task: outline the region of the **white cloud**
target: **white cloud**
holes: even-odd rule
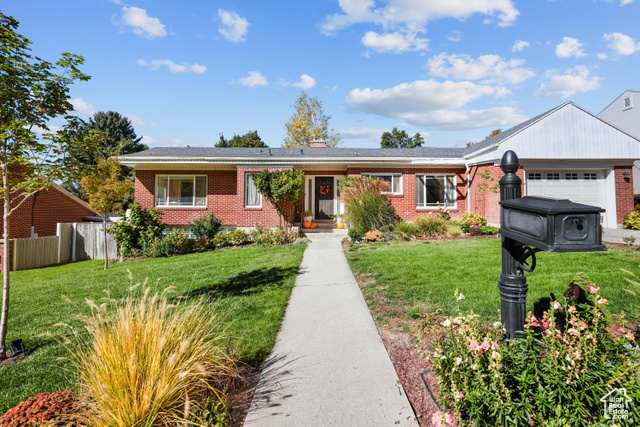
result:
[[[512,59],[510,60],[503,60],[499,55],[484,55],[474,59],[468,55],[460,55],[443,53],[430,58],[426,65],[430,75],[438,77],[448,78],[458,80],[479,80],[483,83],[517,84],[536,76],[532,70],[521,67],[525,61]]]
[[[605,53],[597,53],[597,55],[598,59],[603,60],[604,60],[608,59],[608,55]]]
[[[85,102],[82,98],[77,98],[73,99],[68,100],[72,105],[77,116],[84,117],[90,117],[94,115],[95,111],[94,106]]]
[[[634,0],[621,0],[620,2],[620,6],[622,6],[630,4],[634,2]]]
[[[154,127],[159,126],[155,123],[151,123],[140,117],[128,114],[124,115],[130,120],[132,126],[150,126]]]
[[[116,22],[117,25],[131,27],[134,34],[148,38],[163,37],[167,34],[164,23],[163,25],[158,18],[148,16],[146,11],[147,10],[131,6],[123,6],[122,10],[123,14],[120,21]]]
[[[37,135],[41,136],[47,134],[53,134],[63,129],[57,126],[49,125],[47,130],[43,128],[38,126],[34,126],[31,130]]]
[[[583,46],[578,39],[570,37],[563,37],[563,41],[556,46],[555,52],[558,57],[562,58],[566,58],[573,57],[578,58],[586,56],[582,48]]]
[[[380,25],[386,29],[391,28],[422,29],[428,22],[444,18],[451,18],[463,20],[475,14],[482,14],[498,17],[500,26],[512,25],[519,13],[511,0],[458,0],[436,1],[412,0],[389,0],[384,7],[375,8],[375,0],[338,0],[343,12],[327,16],[321,26],[322,31],[330,36],[339,30],[358,23],[372,23]]]
[[[491,126],[504,126],[522,121],[526,119],[514,108],[508,107],[469,111],[453,110],[461,107],[468,103],[484,96],[500,94],[500,89],[487,85],[481,85],[470,82],[457,82],[447,81],[441,82],[431,79],[401,84],[386,90],[365,88],[352,90],[346,98],[345,102],[350,111],[368,113],[391,118],[401,118],[411,125],[436,129],[464,129]]]
[[[304,90],[310,89],[316,85],[316,80],[312,77],[306,74],[302,74],[300,77],[300,81],[296,82],[292,82],[282,79],[277,83],[281,87],[287,87],[289,86],[303,89]],[[336,89],[332,89],[332,91],[334,90]],[[337,86],[334,87],[337,88]]]
[[[218,14],[221,24],[218,29],[219,33],[226,39],[233,42],[244,42],[249,28],[251,25],[246,18],[240,17],[236,12],[219,9]]]
[[[609,42],[608,47],[615,51],[619,55],[627,56],[639,51],[640,51],[640,43],[637,43],[636,40],[627,35],[622,33],[616,32],[614,33],[604,34],[603,39]]]
[[[241,85],[253,88],[259,86],[264,86],[268,85],[268,81],[260,72],[256,71],[250,71],[247,77],[243,77],[238,80]]]
[[[380,140],[383,133],[392,131],[388,128],[355,127],[349,127],[351,128],[337,129],[337,131],[343,139],[359,139],[366,138],[374,140]],[[425,134],[422,137],[429,136]]]
[[[138,59],[136,63],[140,66],[144,66],[148,67],[153,70],[157,70],[164,66],[168,68],[171,73],[189,73],[200,74],[204,73],[207,69],[207,67],[196,63],[190,64],[184,62],[181,64],[177,64],[172,61],[168,59],[161,60],[155,59],[150,61],[150,62],[143,59]]]
[[[602,78],[597,76],[591,76],[587,67],[581,66],[577,66],[572,69],[567,70],[564,74],[560,75],[553,72],[547,72],[549,80],[541,85],[539,89],[532,95],[536,98],[549,97],[554,97],[567,98],[575,94],[599,89]]]
[[[389,52],[400,53],[405,51],[426,50],[428,49],[428,39],[417,37],[417,34],[405,34],[398,32],[379,34],[373,31],[368,31],[361,40],[364,46],[368,47],[378,52]]]
[[[457,42],[461,41],[462,37],[460,31],[454,30],[447,36],[447,39],[452,42]]]
[[[517,40],[512,47],[512,52],[520,52],[524,50],[524,48],[528,48],[531,47],[530,43],[526,41],[521,40]]]

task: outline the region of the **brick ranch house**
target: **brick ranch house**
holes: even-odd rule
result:
[[[155,148],[122,157],[122,164],[136,168],[135,200],[145,207],[159,207],[163,212],[163,220],[167,225],[183,226],[201,215],[212,213],[222,219],[224,226],[252,227],[257,223],[271,227],[279,224],[278,214],[256,193],[251,174],[266,169],[297,169],[305,172],[305,194],[297,209],[297,221],[304,210],[313,210],[316,219],[331,219],[341,211],[336,181],[343,176],[376,176],[392,183],[391,201],[398,215],[406,221],[437,210],[439,204],[448,207],[454,219],[466,212],[481,213],[492,224],[499,223],[499,195],[488,189],[501,175],[499,162],[505,150],[514,150],[520,158],[524,194],[564,198],[604,208],[603,227],[620,227],[626,214],[633,209],[633,177],[631,173],[633,161],[640,158],[640,141],[601,120],[572,103],[568,102],[468,148],[365,149],[357,148],[325,148],[321,141],[308,148]]]
[[[82,222],[84,217],[97,215],[96,211],[89,207],[86,203],[58,185],[54,184],[47,190],[40,191],[30,196],[10,217],[10,239],[36,237],[55,236],[57,231],[57,223],[63,223]],[[0,260],[4,253],[4,244],[1,239],[4,227],[0,221]],[[16,206],[21,199],[15,199],[12,206]],[[2,271],[2,265],[0,261],[0,271]]]

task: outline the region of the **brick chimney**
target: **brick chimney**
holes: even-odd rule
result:
[[[310,148],[326,148],[326,142],[323,140],[312,140],[310,143]]]

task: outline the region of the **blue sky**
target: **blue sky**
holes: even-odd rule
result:
[[[3,0],[2,12],[20,21],[19,31],[33,42],[33,53],[53,62],[63,51],[85,56],[83,71],[92,76],[89,82],[75,84],[70,95],[78,115],[86,118],[96,111],[114,110],[131,118],[136,131],[151,146],[213,146],[221,133],[228,137],[255,129],[269,146],[279,147],[285,135],[285,123],[294,112],[291,106],[302,89],[323,102],[331,127],[340,133],[344,147],[379,147],[380,134],[395,127],[425,136],[425,146],[463,146],[469,141],[479,141],[496,128],[506,129],[569,100],[596,115],[626,89],[639,90],[640,52],[640,0],[319,0],[309,1],[219,0],[200,1],[108,0]]]

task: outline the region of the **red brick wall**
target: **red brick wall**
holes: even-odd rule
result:
[[[223,225],[231,225],[241,227],[253,227],[257,222],[267,227],[273,227],[279,225],[280,221],[276,210],[263,198],[261,208],[244,208],[244,177],[246,172],[260,172],[265,168],[238,168],[238,170],[192,171],[177,170],[156,171],[140,170],[136,171],[135,186],[135,199],[144,208],[154,207],[155,203],[154,195],[156,182],[156,175],[207,175],[207,200],[206,207],[159,207],[163,212],[162,221],[169,225],[184,225],[201,216],[212,213],[222,220]]]
[[[490,224],[500,224],[500,204],[499,206],[500,196],[499,191],[496,193],[489,188],[483,190],[480,187],[487,183],[488,187],[493,187],[504,174],[500,168],[492,163],[482,165],[472,166],[469,170],[470,192],[470,212],[483,215]],[[494,182],[478,175],[478,173],[486,170],[490,170]],[[518,170],[517,175],[524,181],[524,170],[522,167]],[[524,183],[521,191],[524,197]]]
[[[423,215],[429,212],[438,212],[438,208],[422,209],[416,209],[415,202],[415,178],[416,174],[456,174],[457,207],[449,210],[453,218],[460,218],[466,210],[466,200],[467,194],[466,185],[465,170],[458,168],[349,168],[346,173],[350,176],[359,176],[364,173],[402,173],[402,195],[390,195],[392,204],[395,208],[396,212],[402,219],[409,220],[415,219],[418,216]]]
[[[617,166],[614,168],[615,180],[616,208],[616,214],[617,224],[623,224],[626,215],[634,209],[633,173],[632,166]],[[625,172],[629,173],[629,178],[625,179],[622,174]]]
[[[33,195],[28,198],[12,215],[10,221],[10,238],[24,238],[31,237],[31,225],[34,224],[34,231],[40,237],[56,235],[57,223],[82,222],[84,216],[95,216],[94,212],[79,204],[54,189],[44,191],[40,191],[37,196]],[[3,231],[3,227],[0,221],[0,235]],[[16,206],[19,201],[17,200],[13,205]]]

